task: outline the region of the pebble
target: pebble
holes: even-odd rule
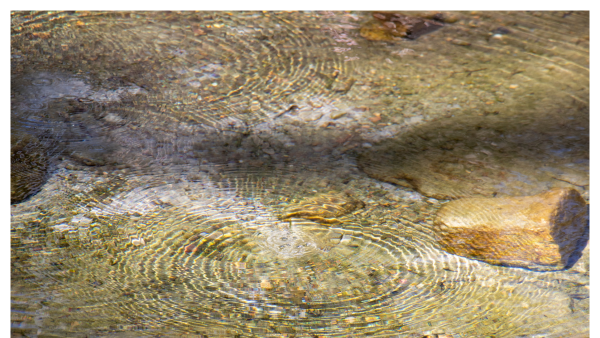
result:
[[[272,287],[271,283],[267,280],[262,280],[260,284],[260,287],[264,289],[272,289]]]
[[[463,40],[457,39],[450,39],[449,42],[455,45],[464,46],[469,46],[472,44],[468,42]]]
[[[77,229],[65,223],[61,223],[63,224],[60,224],[52,226],[50,227],[52,228],[56,231],[60,232],[63,231],[68,231]]]
[[[323,114],[320,112],[311,111],[307,111],[300,114],[299,113],[299,118],[303,120],[308,122],[313,121],[315,121],[321,118]]]
[[[330,181],[329,180],[324,178],[319,181],[318,181],[317,185],[321,187],[327,187],[330,183]]]
[[[207,236],[205,237],[208,239],[212,240],[216,240],[223,236],[224,234],[223,232],[219,231],[215,232],[214,232]]]
[[[115,114],[113,113],[109,113],[104,117],[105,121],[112,123],[120,123],[124,121],[124,120]]]
[[[330,114],[331,119],[335,120],[340,118],[346,115],[346,112],[338,111],[336,112],[331,113],[331,116]]]
[[[195,80],[188,83],[188,85],[192,87],[199,88],[201,86],[201,82],[199,81]]]
[[[145,242],[143,238],[138,238],[140,239],[133,239],[132,238],[131,243],[135,246],[145,245]]]
[[[372,146],[372,144],[367,142],[366,142],[362,144],[362,147],[365,148],[371,148]]]

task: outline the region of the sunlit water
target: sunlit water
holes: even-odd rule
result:
[[[436,334],[458,337],[583,337],[588,335],[589,249],[570,270],[543,273],[491,265],[446,253],[439,248],[432,229],[435,212],[445,200],[428,197],[412,189],[375,180],[358,168],[357,157],[379,164],[378,148],[407,149],[406,161],[444,149],[467,149],[471,165],[507,166],[515,177],[501,193],[517,191],[527,194],[557,186],[574,187],[588,200],[589,16],[585,13],[454,13],[460,20],[413,41],[370,42],[359,35],[360,26],[373,18],[368,12],[248,13],[13,13],[11,31],[11,131],[16,140],[27,139],[26,154],[37,155],[10,176],[26,188],[11,208],[11,259],[12,333],[19,337],[130,337],[161,336],[256,337],[373,336],[419,337]],[[365,205],[331,219],[285,218],[287,208],[322,194],[348,194]],[[499,147],[504,155],[493,162],[485,162],[492,145]],[[442,131],[426,129],[447,120]]]

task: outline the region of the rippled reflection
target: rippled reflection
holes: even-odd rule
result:
[[[557,186],[573,186],[589,200],[589,13],[456,13],[438,29],[410,40],[390,36],[390,41],[369,41],[359,31],[374,17],[369,12],[134,12],[13,12],[11,18],[11,286],[13,333],[29,336],[108,336],[189,335],[228,337],[396,336],[515,337],[587,335],[589,315],[589,249],[570,270],[545,273],[495,266],[441,251],[433,231],[434,215],[447,198],[479,193],[487,196],[535,193]]]
[[[286,207],[312,190],[303,186],[320,179],[319,174],[290,170],[262,173],[216,168],[217,174],[190,175],[192,168],[171,168],[176,175],[161,174],[122,176],[95,183],[91,192],[86,172],[75,172],[58,184],[63,192],[60,196],[71,211],[65,220],[42,219],[29,224],[45,232],[48,243],[40,248],[21,242],[22,246],[41,254],[30,258],[38,267],[27,284],[43,283],[42,290],[53,295],[52,311],[89,319],[91,327],[110,328],[111,323],[133,323],[148,330],[157,329],[166,323],[173,328],[198,330],[212,334],[224,333],[254,334],[315,332],[334,334],[346,329],[353,334],[408,332],[425,324],[449,326],[454,330],[469,332],[469,323],[485,316],[487,330],[520,333],[518,317],[513,317],[511,326],[505,327],[501,320],[507,313],[526,317],[544,314],[554,322],[569,310],[556,311],[569,300],[547,287],[557,282],[547,281],[543,287],[534,272],[495,267],[448,254],[436,248],[423,226],[402,218],[394,220],[388,215],[373,215],[373,206],[342,216],[340,225],[330,226],[297,218],[282,220]],[[464,321],[447,323],[459,308]],[[319,192],[344,186],[340,181]],[[23,228],[20,233],[25,234],[34,228]]]

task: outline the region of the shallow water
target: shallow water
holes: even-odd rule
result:
[[[11,144],[25,144],[22,158],[13,160],[11,220],[11,285],[13,337],[140,337],[153,336],[264,337],[365,336],[422,337],[428,335],[460,337],[584,337],[589,335],[589,250],[568,270],[543,272],[496,266],[446,253],[439,248],[433,230],[434,213],[448,199],[467,194],[530,195],[555,187],[573,187],[589,200],[589,13],[574,12],[485,12],[445,13],[457,20],[414,40],[370,41],[360,36],[360,27],[372,19],[370,12],[154,12],[150,13],[84,12],[13,12],[11,27]],[[385,183],[366,174],[399,169],[409,171],[428,184]],[[286,217],[295,207],[321,204],[331,212],[313,217]],[[342,204],[345,197],[362,203]]]

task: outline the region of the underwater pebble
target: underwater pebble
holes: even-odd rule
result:
[[[139,238],[141,239],[133,239],[132,238],[131,243],[135,246],[145,245],[145,242],[143,238]]]
[[[349,234],[344,234],[342,237],[342,238],[339,243],[340,244],[346,244],[350,243],[351,239],[352,241],[352,236]]]
[[[105,121],[113,123],[119,123],[123,122],[123,119],[116,115],[117,114],[112,113],[108,113],[104,118]]]
[[[76,228],[69,225],[65,223],[63,223],[58,225],[52,226],[50,227],[54,229],[54,231],[64,231],[75,230]]]
[[[224,235],[224,233],[220,231],[218,231],[206,236],[207,239],[214,240],[218,239]]]
[[[201,86],[201,82],[199,81],[191,81],[187,84],[190,86],[195,88],[199,88]]]
[[[260,284],[260,287],[264,289],[272,289],[272,287],[271,283],[267,280],[262,280]]]
[[[422,121],[423,121],[423,116],[415,116],[405,119],[405,124],[413,124],[418,123]]]
[[[346,115],[348,113],[340,111],[336,111],[336,112],[331,113],[330,117],[334,120],[338,119]]]
[[[74,216],[71,221],[71,223],[72,223],[88,224],[92,222],[92,219],[86,217],[80,214],[75,216]]]

